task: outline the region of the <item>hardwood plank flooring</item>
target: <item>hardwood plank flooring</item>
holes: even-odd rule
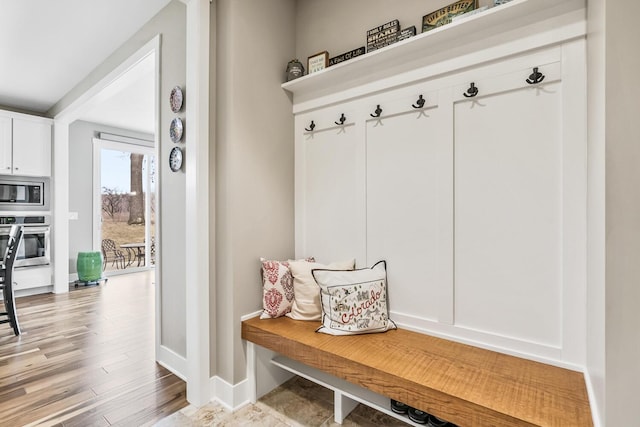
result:
[[[16,303],[22,334],[16,338],[8,324],[0,324],[0,426],[109,426],[114,425],[131,426],[150,425],[187,405],[185,383],[180,379],[154,361],[155,317],[155,299],[152,271],[111,277],[106,284],[90,287],[71,288],[69,294],[47,294],[17,298]]]

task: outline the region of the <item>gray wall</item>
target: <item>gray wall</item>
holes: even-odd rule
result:
[[[638,411],[639,396],[637,388],[640,381],[640,251],[640,192],[637,187],[640,182],[640,131],[637,125],[637,120],[640,109],[640,88],[637,83],[637,71],[640,67],[640,56],[637,43],[640,38],[640,29],[636,19],[640,12],[640,2],[623,2],[624,8],[619,1],[606,0],[605,5],[605,75],[606,207],[606,271],[605,275],[606,397],[606,426],[638,425],[640,418]]]
[[[216,297],[215,316],[212,320],[212,336],[218,339],[212,349],[215,359],[212,363],[212,372],[233,384],[245,378],[245,356],[240,333],[240,316],[262,308],[259,256],[288,259],[294,255],[294,202],[293,122],[291,101],[280,85],[284,82],[286,65],[294,53],[295,0],[254,1],[250,0],[218,0],[217,5],[217,56],[216,181],[212,186],[216,192]]]
[[[453,2],[453,0],[353,0],[297,0],[296,27],[296,57],[306,65],[308,57],[322,51],[328,51],[331,57],[351,50],[366,45],[366,32],[370,29],[395,19],[399,20],[402,29],[415,25],[418,35],[421,31],[421,26],[423,16]],[[493,4],[493,0],[479,0],[480,6]]]
[[[170,91],[175,85],[180,85],[184,88],[186,76],[185,62],[186,40],[186,6],[178,0],[173,0],[123,45],[119,48],[49,111],[47,115],[52,117],[63,110],[157,35],[161,33],[160,76],[160,157],[158,161],[160,178],[159,191],[160,238],[158,251],[160,269],[156,272],[161,288],[161,344],[181,356],[186,356],[186,315],[185,264],[185,172],[173,173],[168,168],[168,155],[173,143],[168,136],[170,123],[175,114],[170,111],[169,100]],[[188,96],[188,88],[185,88],[185,96]]]
[[[69,220],[69,273],[76,273],[77,253],[81,251],[90,251],[93,247],[92,239],[93,235],[93,146],[92,139],[98,137],[99,132],[104,132],[141,139],[152,140],[154,136],[83,121],[75,121],[69,129],[69,212],[78,212],[78,220]]]

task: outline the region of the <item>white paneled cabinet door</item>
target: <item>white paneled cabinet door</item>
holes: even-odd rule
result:
[[[367,185],[367,257],[369,265],[381,259],[387,260],[391,317],[398,322],[433,321],[452,323],[452,179],[451,112],[438,106],[436,93],[426,96],[427,104],[421,109],[412,109],[410,99],[405,104],[409,111],[367,121],[366,131]]]
[[[52,129],[49,123],[37,121],[18,119],[13,119],[13,174],[18,175],[41,176],[50,176],[51,172],[51,135]]]
[[[8,117],[0,117],[0,174],[11,174],[12,170],[12,119]]]
[[[477,83],[481,91],[477,98],[461,99],[454,104],[455,260],[455,326],[551,348],[562,347],[563,259],[563,165],[562,83],[547,76],[547,82],[538,86],[525,85],[483,96],[482,88],[491,87],[492,83]],[[510,79],[502,76],[495,85]]]
[[[362,151],[361,132],[352,120],[353,114],[347,114],[347,120],[344,125],[325,128],[316,128],[313,132],[301,131],[296,141],[296,256],[302,257],[314,256],[318,262],[326,263],[355,258],[358,264],[364,264],[364,224]],[[302,123],[305,119],[297,118],[297,123]]]

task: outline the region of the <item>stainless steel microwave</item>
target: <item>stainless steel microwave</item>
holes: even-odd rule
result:
[[[48,208],[48,201],[45,196],[46,188],[45,181],[35,180],[31,181],[25,180],[15,180],[7,178],[0,178],[0,210],[23,209],[36,208],[42,210]]]

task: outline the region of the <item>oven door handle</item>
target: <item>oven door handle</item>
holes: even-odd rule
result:
[[[23,229],[24,234],[29,234],[46,233],[50,232],[50,227],[48,226],[24,226]]]

